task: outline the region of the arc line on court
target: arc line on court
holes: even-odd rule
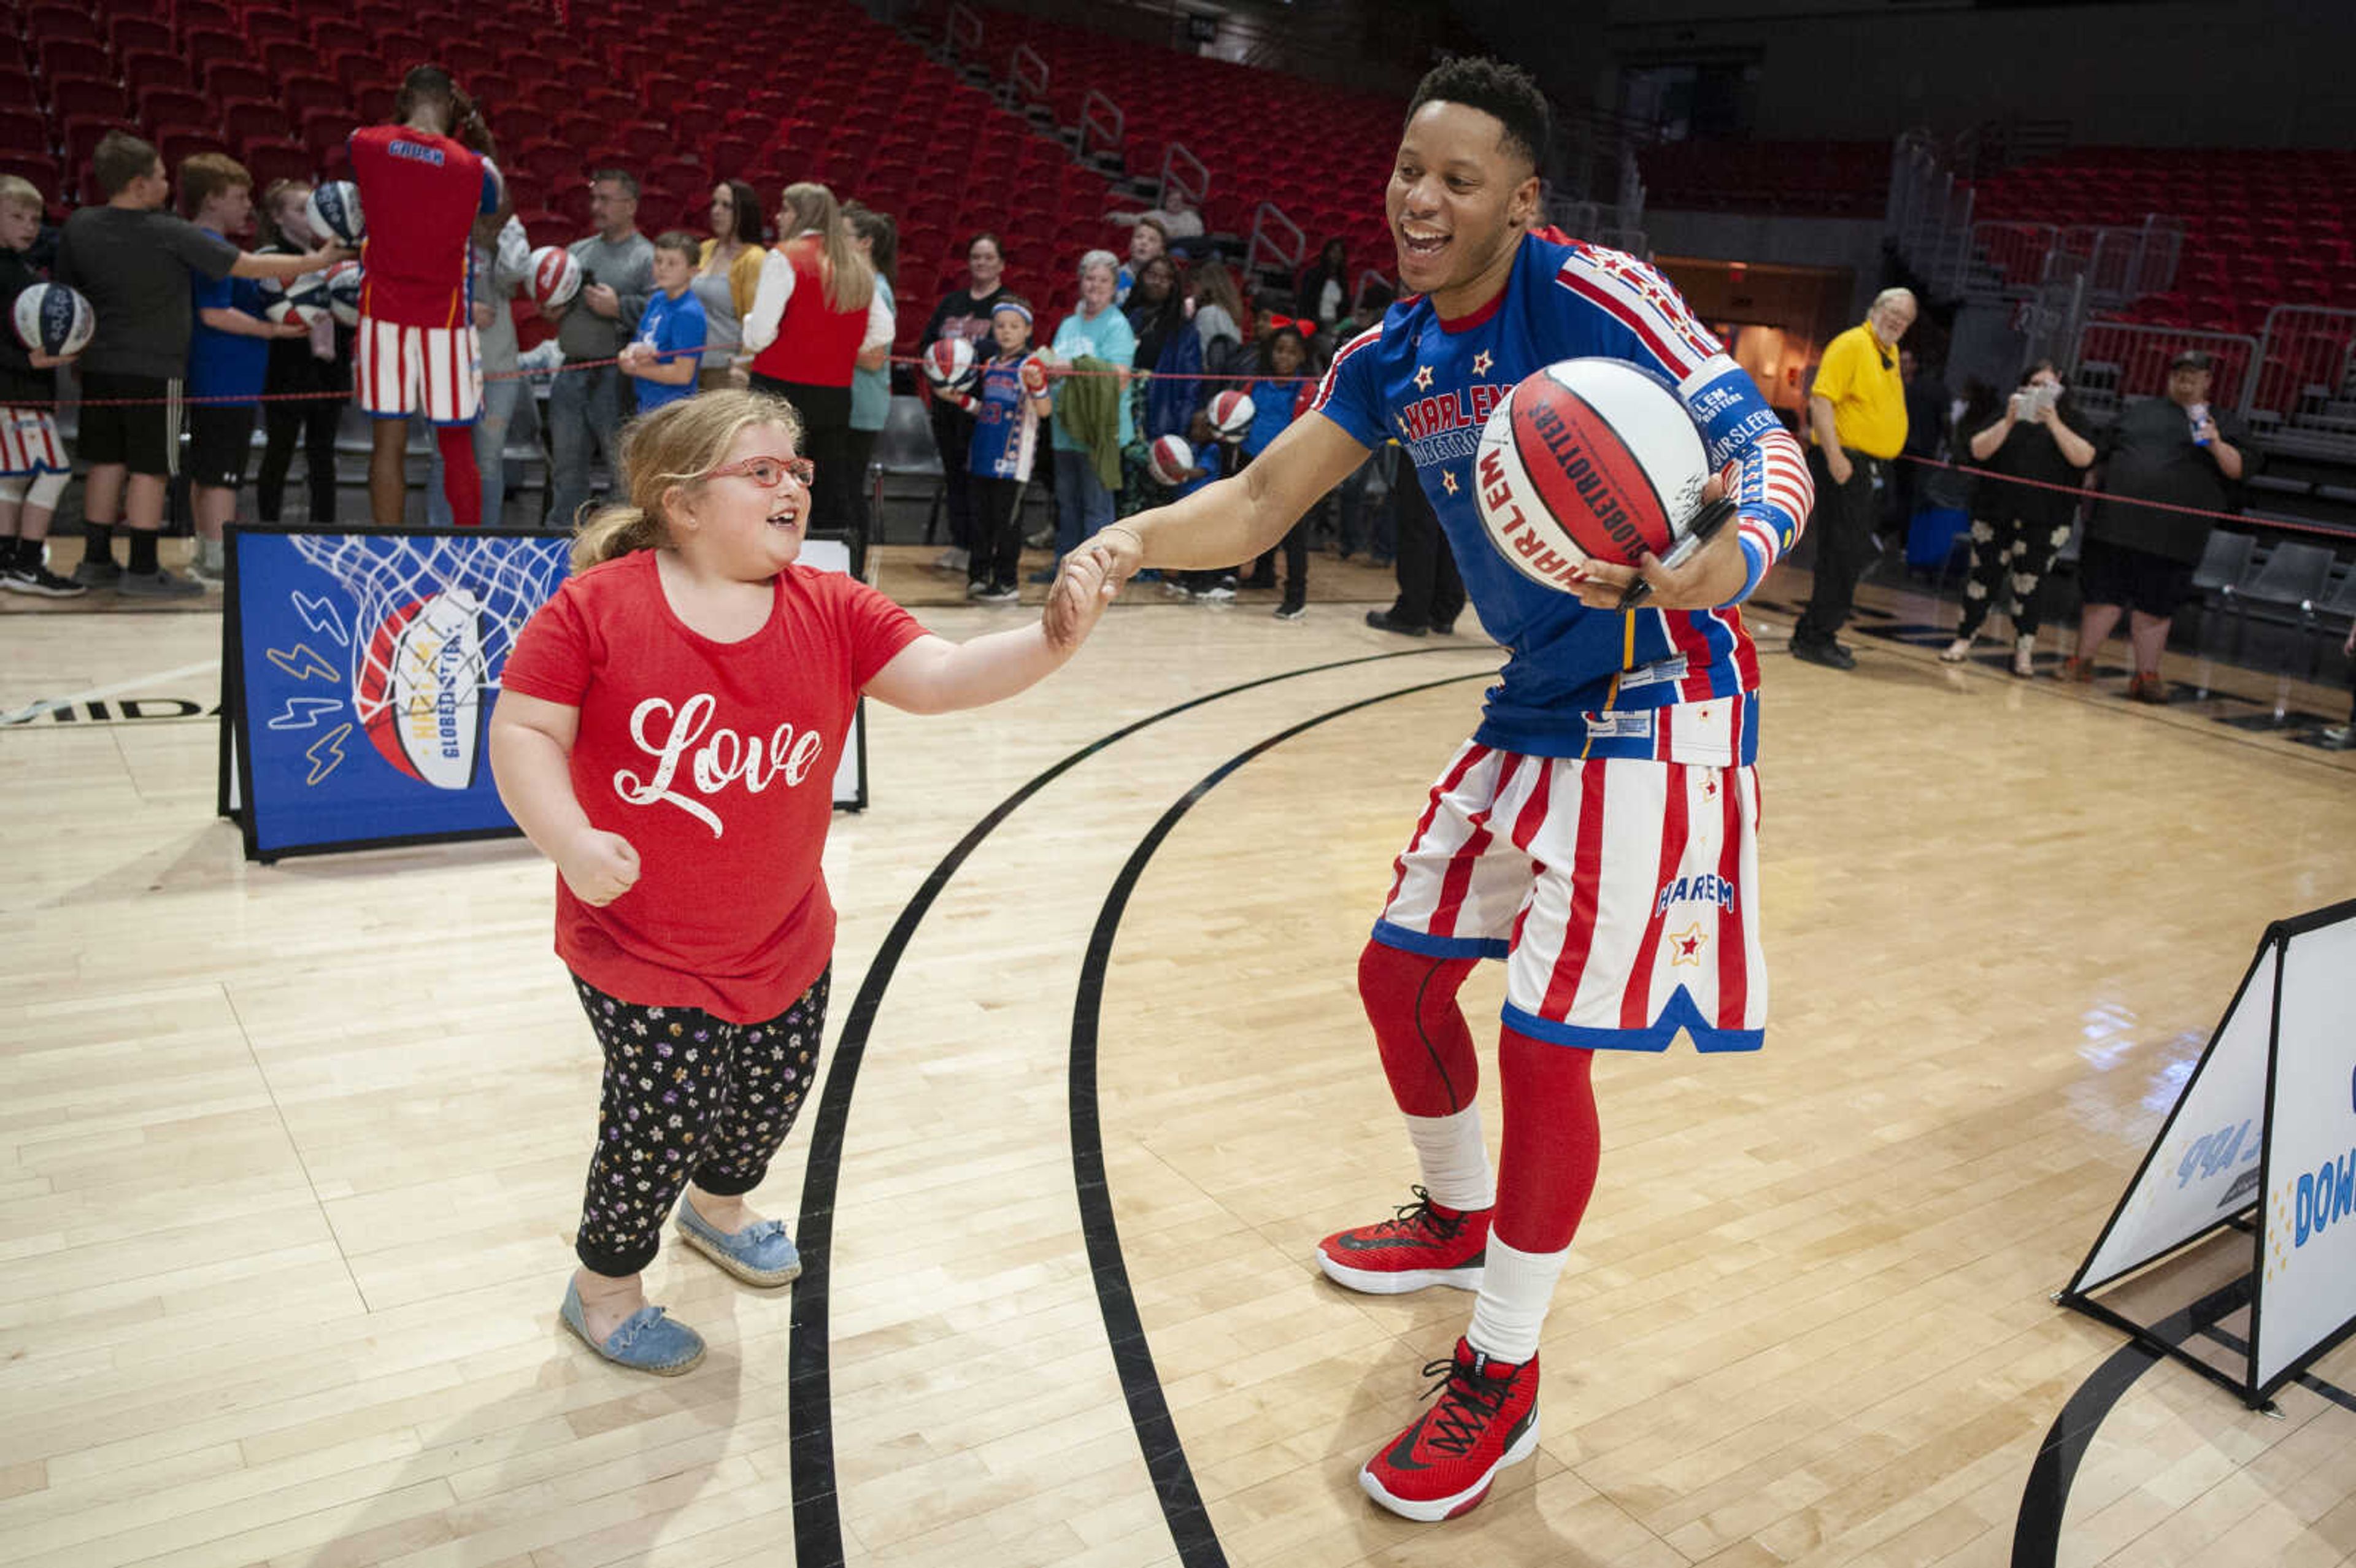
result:
[[[835,1568],[845,1561],[833,1457],[829,1332],[830,1257],[833,1211],[850,1109],[868,1040],[904,952],[946,885],[984,840],[1016,810],[1066,773],[1141,731],[1196,709],[1269,685],[1343,668],[1435,655],[1475,652],[1493,662],[1503,651],[1485,644],[1427,647],[1331,661],[1249,680],[1189,699],[1131,722],[1068,754],[1015,790],[983,816],[941,859],[903,907],[872,961],[845,1019],[815,1115],[796,1232],[805,1270],[795,1284],[788,1334],[787,1375],[788,1442],[798,1568]]]
[[[1094,1286],[1135,1433],[1170,1532],[1186,1568],[1225,1568],[1226,1562],[1186,1458],[1162,1387],[1123,1261],[1105,1162],[1097,1091],[1101,1002],[1110,951],[1130,896],[1155,852],[1191,808],[1247,763],[1313,728],[1375,705],[1475,678],[1487,672],[1472,672],[1382,693],[1338,707],[1278,731],[1222,763],[1173,804],[1139,843],[1108,893],[1088,943],[1075,1003],[1069,1071],[1069,1106],[1074,1178]]]

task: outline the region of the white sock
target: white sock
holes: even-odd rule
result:
[[[1569,1249],[1545,1253],[1524,1253],[1502,1242],[1493,1231],[1487,1244],[1482,1282],[1466,1337],[1472,1349],[1512,1365],[1525,1362],[1537,1352],[1540,1332],[1559,1275],[1567,1262]]]
[[[1424,1187],[1433,1202],[1452,1210],[1487,1210],[1494,1205],[1494,1182],[1484,1143],[1477,1104],[1457,1113],[1437,1117],[1405,1116],[1408,1134],[1419,1157]]]

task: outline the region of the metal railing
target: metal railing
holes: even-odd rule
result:
[[[1125,114],[1114,101],[1098,90],[1091,89],[1083,100],[1077,133],[1076,154],[1085,160],[1092,151],[1104,150],[1118,151],[1125,138]]]
[[[2081,326],[2072,358],[2063,368],[2083,405],[2097,419],[2112,419],[2130,402],[2165,394],[2169,363],[2177,355],[2190,349],[2206,351],[2214,362],[2209,401],[2220,409],[2242,410],[2254,387],[2261,354],[2259,341],[2249,335],[2093,319]]]
[[[1166,205],[1169,190],[1173,185],[1187,194],[1193,206],[1199,211],[1209,189],[1209,171],[1206,165],[1182,144],[1173,142],[1166,145],[1160,172],[1162,201]]]
[[[2036,290],[2047,278],[2047,265],[2055,249],[2059,230],[2051,223],[2003,220],[1986,220],[1973,223],[1969,249],[1976,263],[1965,281],[1965,292],[1976,296],[2013,294]]]
[[[1014,105],[1046,102],[1052,73],[1047,63],[1027,42],[1017,45],[1009,58],[1008,84]]]
[[[1397,285],[1389,276],[1376,270],[1367,268],[1360,273],[1355,284],[1351,301],[1351,308],[1354,312],[1363,307],[1369,286],[1377,286],[1396,295]],[[1313,311],[1314,304],[1311,301],[1310,308]]]
[[[984,26],[980,16],[962,0],[953,0],[947,12],[944,31],[945,45],[952,57],[961,60],[979,60],[984,35]]]
[[[1307,249],[1306,233],[1272,202],[1262,201],[1257,207],[1245,253],[1244,264],[1247,274],[1264,263],[1280,268],[1289,287],[1299,275]]]
[[[2269,310],[2262,335],[2259,368],[2242,408],[2245,417],[2263,423],[2269,443],[2309,455],[2356,458],[2356,309],[2285,304]]]

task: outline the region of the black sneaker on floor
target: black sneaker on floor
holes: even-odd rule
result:
[[[50,571],[44,564],[37,560],[31,564],[15,566],[0,575],[0,589],[8,592],[55,598],[80,596],[90,592],[88,586]]]
[[[1305,604],[1280,604],[1273,613],[1275,618],[1280,621],[1294,622],[1301,620],[1305,615]]]
[[[1429,628],[1420,624],[1412,624],[1394,620],[1388,611],[1369,611],[1364,619],[1370,627],[1409,636],[1421,637],[1428,635]]]
[[[1856,661],[1850,651],[1837,642],[1817,642],[1794,639],[1790,644],[1790,654],[1800,660],[1832,669],[1847,671],[1855,668]]]
[[[123,576],[123,568],[109,557],[101,556],[94,558],[85,558],[74,570],[71,581],[86,588],[113,588],[119,584]]]

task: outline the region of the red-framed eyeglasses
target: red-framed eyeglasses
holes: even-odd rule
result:
[[[816,465],[809,458],[798,457],[753,456],[710,470],[701,477],[707,480],[731,476],[744,476],[764,489],[776,489],[788,475],[807,490],[814,483]]]

